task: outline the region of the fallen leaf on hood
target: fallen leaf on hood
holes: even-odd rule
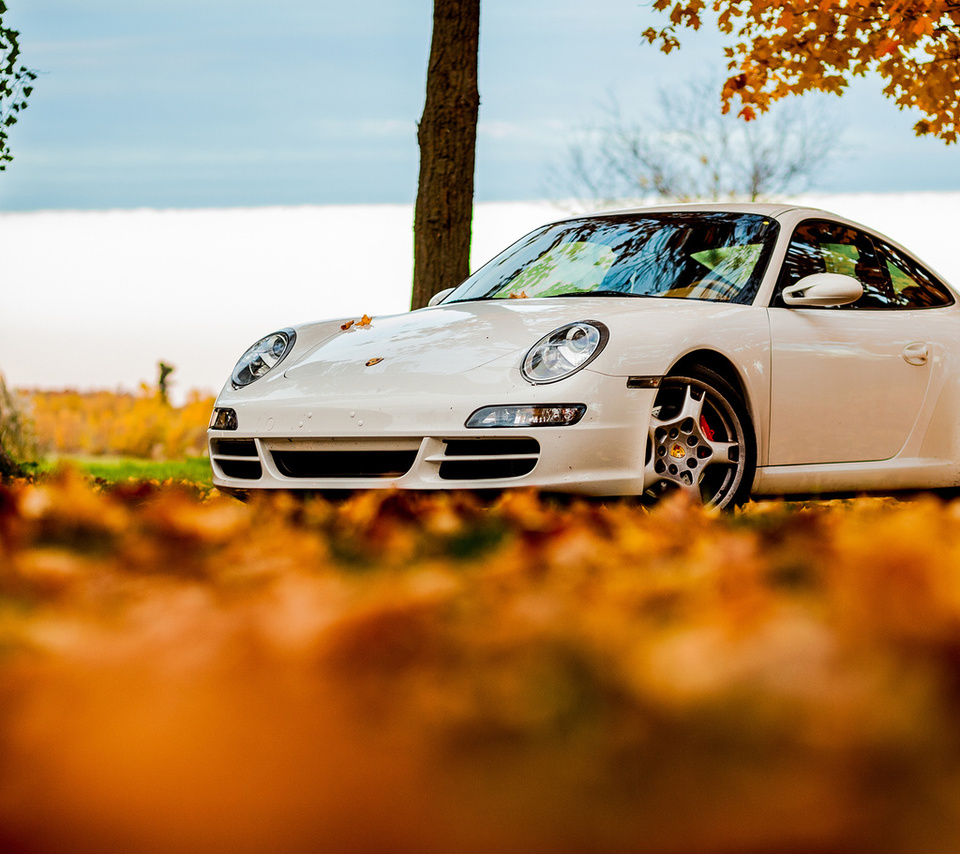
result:
[[[345,331],[354,326],[359,327],[365,327],[371,325],[373,319],[365,313],[360,320],[350,320],[340,326],[341,330]]]

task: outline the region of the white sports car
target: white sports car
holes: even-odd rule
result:
[[[436,295],[428,307],[401,315],[337,319],[274,332],[254,344],[241,358],[217,400],[208,435],[214,482],[221,490],[528,487],[599,495],[660,493],[677,487],[721,508],[752,496],[951,487],[960,484],[960,312],[955,291],[903,247],[867,228],[820,210],[784,205],[716,204],[645,209],[577,217],[544,226],[507,248],[457,287]]]

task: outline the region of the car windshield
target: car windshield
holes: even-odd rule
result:
[[[548,225],[523,238],[482,267],[457,288],[445,302],[491,299],[591,296],[618,296],[684,298],[749,304],[755,296],[779,228],[774,220],[757,214],[717,212],[678,212],[659,214],[623,214],[584,218]]]

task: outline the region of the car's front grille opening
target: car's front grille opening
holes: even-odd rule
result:
[[[236,479],[251,480],[257,480],[261,478],[262,474],[262,468],[259,460],[247,460],[215,458],[215,463],[221,470],[225,477]]]
[[[445,457],[520,455],[538,455],[540,450],[539,442],[532,438],[512,438],[476,439],[445,439]]]
[[[482,461],[470,460],[447,461],[440,464],[439,478],[446,480],[497,480],[521,477],[531,472],[537,463],[537,459],[526,459],[522,460],[512,459],[487,459]]]
[[[440,478],[446,480],[497,480],[521,477],[531,472],[538,462],[540,450],[539,442],[531,438],[511,438],[445,439],[445,451],[439,470]]]
[[[251,457],[258,457],[255,439],[213,439],[211,442],[211,451],[213,455],[218,456]]]
[[[210,456],[214,466],[225,477],[233,479],[250,480],[259,480],[262,476],[262,469],[256,442],[253,438],[215,438],[210,440]]]
[[[272,456],[278,470],[286,477],[303,479],[314,478],[394,478],[403,476],[410,470],[417,456],[417,450],[334,450],[326,451],[306,450],[288,451],[272,450]]]

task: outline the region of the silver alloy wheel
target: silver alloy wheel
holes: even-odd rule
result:
[[[725,392],[720,382],[712,383],[696,377],[666,377],[662,382],[651,414],[645,471],[646,495],[655,497],[672,488],[684,490],[706,506],[723,508],[744,501],[744,477],[750,463],[750,448],[744,414],[738,413],[737,401],[732,392]]]

